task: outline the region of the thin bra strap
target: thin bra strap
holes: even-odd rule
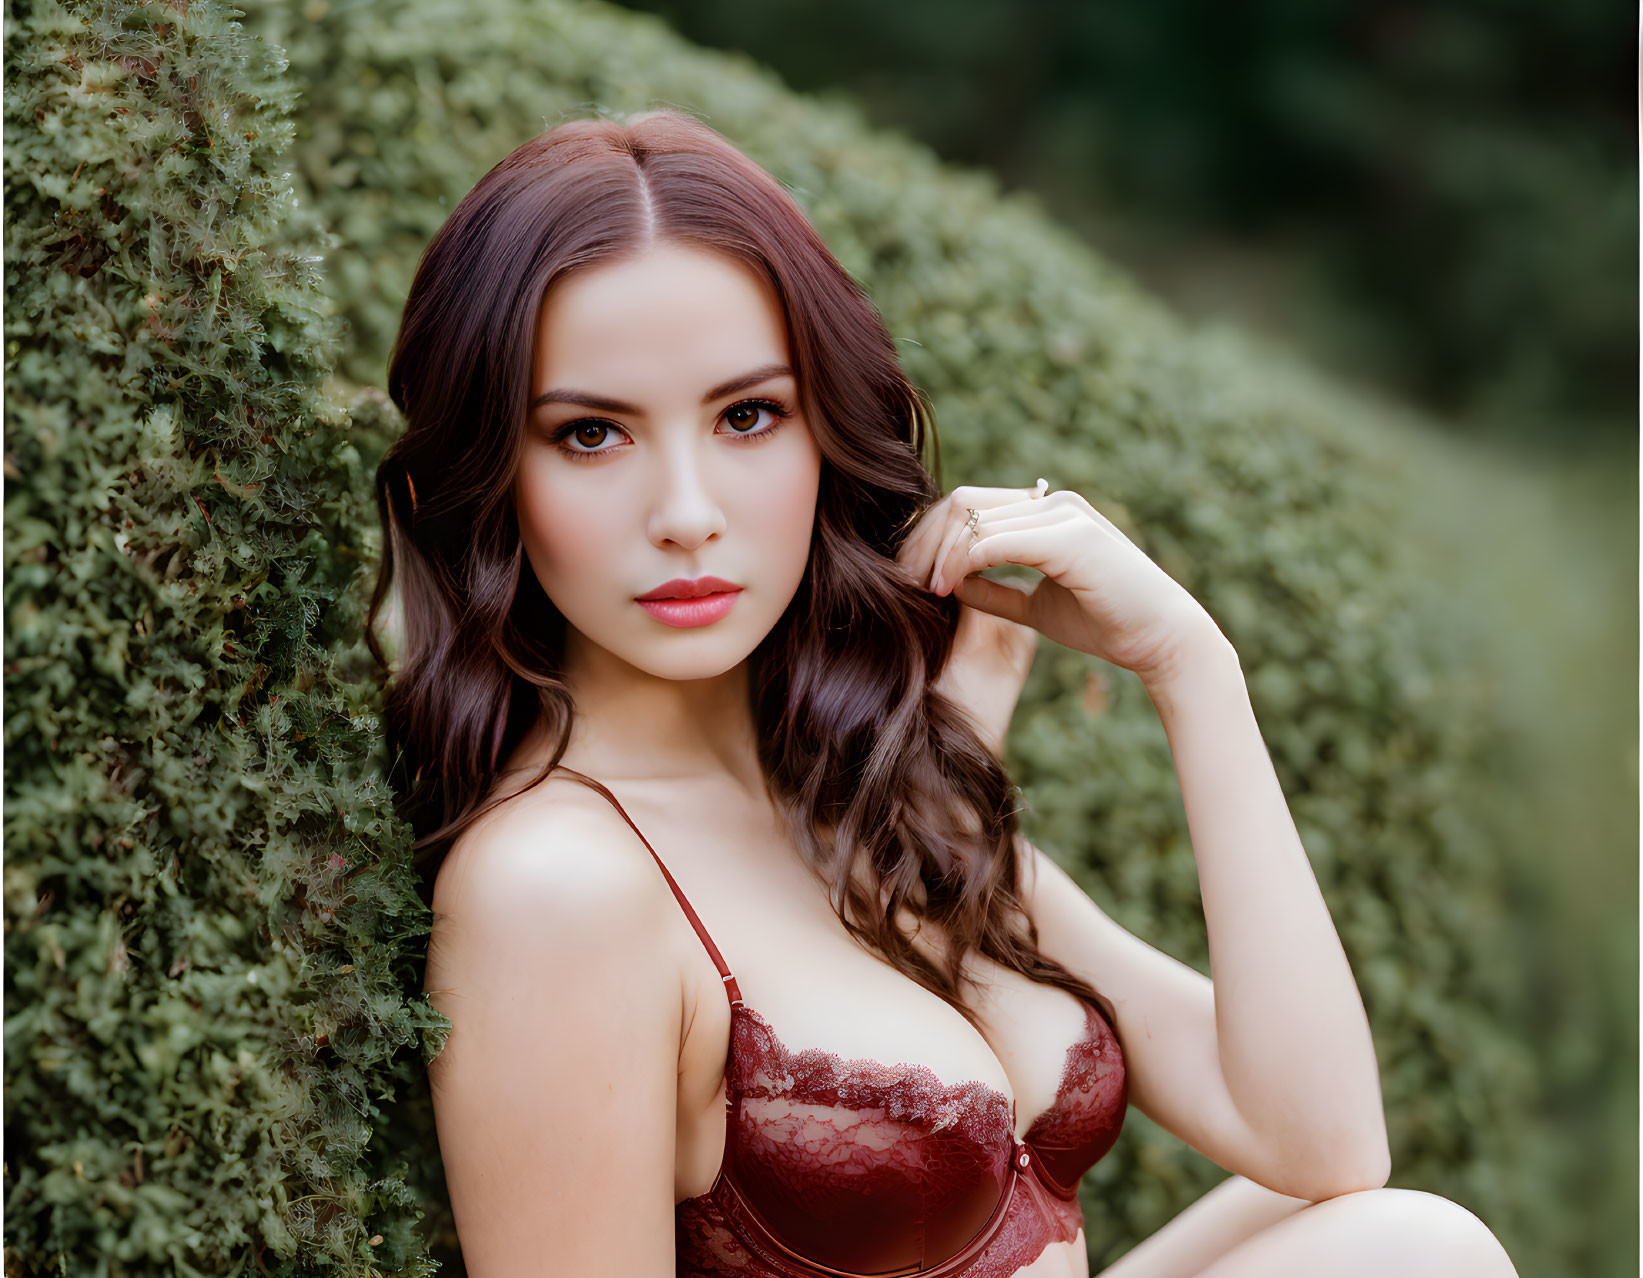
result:
[[[630,826],[649,850],[665,877],[676,898],[705,947],[720,974],[732,1007],[743,1002],[737,982],[717,947],[683,892],[655,850],[616,798],[607,787],[595,779],[563,765],[556,765],[554,770],[572,777],[603,795]]]

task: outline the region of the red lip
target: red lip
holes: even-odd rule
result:
[[[677,598],[688,599],[718,593],[739,591],[741,587],[717,577],[705,576],[694,580],[675,578],[648,592],[635,598],[640,601]]]

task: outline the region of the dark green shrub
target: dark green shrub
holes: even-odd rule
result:
[[[690,49],[653,21],[564,2],[253,5],[246,18],[290,53],[290,74],[206,5],[27,10],[8,49],[8,364],[14,398],[7,422],[7,863],[9,1250],[27,1268],[58,1252],[101,1271],[420,1270],[418,1232],[444,1246],[451,1230],[416,1046],[438,1047],[438,1019],[415,996],[421,914],[407,882],[408,847],[389,811],[359,634],[363,578],[377,554],[368,472],[395,416],[379,396],[324,391],[331,361],[355,384],[377,384],[416,257],[446,211],[489,165],[563,114],[673,103],[696,111],[793,187],[842,261],[868,286],[939,412],[947,482],[1053,483],[1082,491],[1203,602],[1237,646],[1274,763],[1358,977],[1377,1037],[1398,1183],[1454,1196],[1495,1227],[1525,1274],[1548,1267],[1580,1227],[1554,1186],[1571,1153],[1534,1114],[1539,1086],[1503,870],[1505,761],[1493,747],[1495,654],[1486,626],[1425,587],[1400,525],[1432,455],[1388,407],[1365,404],[1234,332],[1188,330],[1078,243],[984,176],[945,171],[924,150],[869,131],[848,107],[803,101],[741,61]],[[1162,728],[1135,679],[1046,644],[1008,747],[1031,808],[1025,825],[1125,926],[1207,971],[1195,866]],[[1124,1139],[1084,1186],[1092,1263],[1099,1269],[1222,1177],[1207,1161],[1133,1112]],[[337,351],[322,293],[352,333]],[[1570,1024],[1539,1008],[1535,1035]],[[141,1145],[143,1184],[120,1182]],[[78,91],[89,66],[110,91]],[[166,1152],[173,1129],[196,1143]]]
[[[419,1255],[413,1198],[396,1174],[369,1172],[362,1157],[388,1089],[385,1062],[425,1021],[399,993],[405,931],[419,927],[401,827],[389,815],[360,629],[375,536],[365,457],[349,439],[347,415],[321,389],[337,345],[305,241],[314,228],[286,181],[296,83],[219,5],[43,4],[10,7],[6,71],[5,775],[6,1213],[7,1273],[232,1275],[276,1271],[301,1253],[317,1266],[357,1275]]]
[[[1533,1113],[1539,1089],[1502,852],[1514,834],[1496,815],[1508,778],[1492,719],[1496,656],[1485,625],[1430,588],[1400,525],[1437,456],[1391,407],[1358,400],[1283,355],[1229,330],[1190,331],[1023,198],[1002,198],[990,176],[945,170],[925,149],[869,130],[852,107],[801,99],[743,59],[690,48],[655,20],[597,5],[499,0],[485,4],[333,3],[321,11],[258,4],[246,19],[288,50],[309,89],[295,154],[305,189],[344,239],[326,283],[355,336],[338,366],[359,382],[378,383],[419,249],[475,179],[527,136],[568,116],[672,104],[697,112],[787,183],[903,341],[904,364],[937,405],[947,482],[1030,484],[1038,474],[1085,494],[1207,606],[1237,647],[1276,768],[1349,955],[1375,1029],[1394,1153],[1394,1184],[1433,1189],[1463,1202],[1497,1230],[1525,1273],[1576,1236],[1552,1186],[1571,1153]],[[1028,794],[1028,827],[1122,923],[1201,970],[1209,970],[1196,871],[1166,741],[1139,681],[1082,655],[1045,646],[1012,731],[1009,760]],[[1092,1265],[1105,1264],[1221,1178],[1219,1170],[1132,1111],[1128,1135],[1085,1183]]]

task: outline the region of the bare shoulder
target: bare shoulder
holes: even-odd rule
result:
[[[612,986],[640,984],[685,1003],[685,963],[677,947],[659,941],[671,936],[673,896],[651,855],[631,827],[604,798],[576,781],[553,777],[499,804],[466,828],[443,860],[435,881],[425,989],[441,1010],[482,1001],[515,1002],[552,973],[595,972]]]
[[[647,848],[607,800],[579,782],[551,776],[533,787],[504,800],[464,830],[444,859],[434,885],[433,906],[435,915],[528,911],[557,902],[556,914],[624,905],[639,913],[664,908],[670,894]]]
[[[643,842],[604,798],[575,782],[553,777],[499,805],[473,824],[450,850],[436,880],[427,972],[430,1001],[453,1022],[449,1040],[429,1068],[439,1144],[467,1272],[479,1278],[548,1271],[579,1273],[671,1273],[675,1193],[678,1066],[683,1022],[682,965],[667,926],[671,894]]]

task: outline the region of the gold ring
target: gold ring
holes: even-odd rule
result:
[[[966,508],[969,517],[967,521],[967,525],[972,533],[973,540],[979,540],[979,533],[978,528],[980,513],[977,508]]]

